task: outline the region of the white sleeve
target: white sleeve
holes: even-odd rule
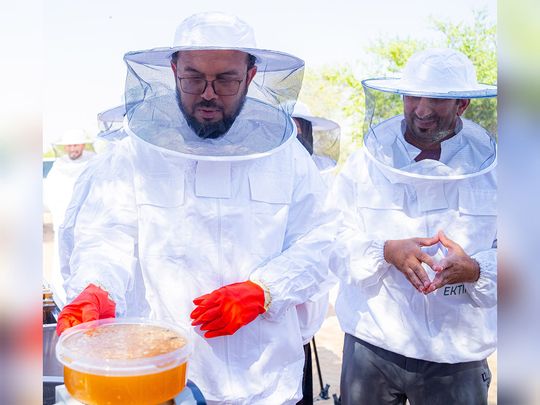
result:
[[[329,194],[327,204],[340,212],[343,218],[337,237],[337,241],[330,256],[330,269],[342,282],[366,287],[377,284],[381,278],[391,266],[384,258],[384,240],[375,240],[367,239],[361,214],[357,209],[356,194],[356,186],[359,176],[358,171],[367,170],[365,167],[361,168],[357,167],[358,156],[354,157],[345,164],[343,169],[337,177]]]
[[[493,248],[488,250],[478,252],[471,257],[478,262],[480,269],[480,275],[478,281],[471,283],[465,283],[466,290],[473,301],[480,307],[485,307],[487,308],[495,306],[497,302],[497,248]]]
[[[297,315],[301,334],[303,342],[303,344],[307,344],[313,337],[323,324],[329,305],[329,294],[327,293],[315,300],[309,300],[296,306]]]
[[[307,154],[300,154],[296,153],[297,164],[293,195],[290,206],[282,253],[255,270],[250,276],[251,280],[262,285],[270,292],[271,302],[267,312],[263,316],[269,320],[281,318],[285,311],[293,306],[300,304],[329,290],[332,284],[328,269],[328,255],[334,239],[336,224],[339,220],[335,214],[323,208],[326,191],[324,184],[316,167]]]
[[[88,284],[93,283],[105,289],[115,302],[117,315],[122,316],[126,310],[125,293],[131,287],[133,271],[136,265],[137,215],[130,163],[126,157],[119,154],[106,153],[94,160],[76,183],[72,199],[66,214],[66,221],[60,229],[59,237],[61,270],[64,277],[68,303],[72,301]]]

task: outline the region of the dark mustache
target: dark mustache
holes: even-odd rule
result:
[[[221,111],[224,109],[215,102],[216,101],[208,100],[204,100],[195,104],[195,108],[209,108],[218,109]]]

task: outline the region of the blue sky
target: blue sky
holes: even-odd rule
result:
[[[270,2],[236,0],[220,1],[200,0],[191,2],[166,0],[143,1],[139,0],[56,0],[44,6],[43,118],[45,142],[60,136],[63,131],[69,128],[80,127],[97,134],[96,113],[121,103],[125,76],[125,66],[122,59],[124,52],[170,45],[177,25],[184,18],[194,13],[204,11],[225,11],[240,17],[254,27],[259,47],[289,52],[304,59],[307,66],[355,62],[364,56],[364,48],[380,37],[429,38],[436,34],[430,28],[430,17],[455,22],[471,22],[474,9],[486,8],[491,19],[496,20],[496,0],[455,0],[446,2],[430,0],[391,1],[313,0],[274,0]]]

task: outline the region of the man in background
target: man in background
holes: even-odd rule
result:
[[[66,296],[60,271],[58,256],[58,230],[64,219],[65,213],[71,199],[74,184],[89,162],[95,157],[96,153],[88,149],[92,142],[84,130],[76,129],[66,130],[61,139],[55,142],[55,152],[61,155],[55,161],[44,182],[44,203],[51,213],[54,233],[54,252],[52,269],[47,281],[54,294],[54,300],[61,309],[65,304]]]
[[[300,399],[304,354],[296,307],[317,294],[328,273],[327,255],[333,238],[332,216],[324,211],[325,186],[315,166],[296,139],[290,108],[299,92],[305,63],[292,55],[256,47],[252,28],[238,18],[223,13],[200,13],[186,19],[178,26],[173,47],[129,52],[123,57],[129,67],[125,93],[127,110],[123,130],[130,135],[122,138],[87,169],[78,182],[62,230],[62,270],[65,274],[69,303],[58,317],[58,333],[87,320],[131,314],[192,325],[194,349],[189,361],[188,378],[200,388],[208,404],[295,404]],[[136,308],[146,303],[146,311]]]

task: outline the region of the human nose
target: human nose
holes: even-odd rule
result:
[[[217,98],[217,94],[216,94],[214,89],[213,86],[214,81],[208,81],[207,79],[206,84],[206,86],[201,96],[203,99],[207,100],[211,100]]]
[[[415,109],[415,114],[420,118],[428,117],[432,112],[432,106],[431,102],[428,98],[422,97],[418,102]]]

